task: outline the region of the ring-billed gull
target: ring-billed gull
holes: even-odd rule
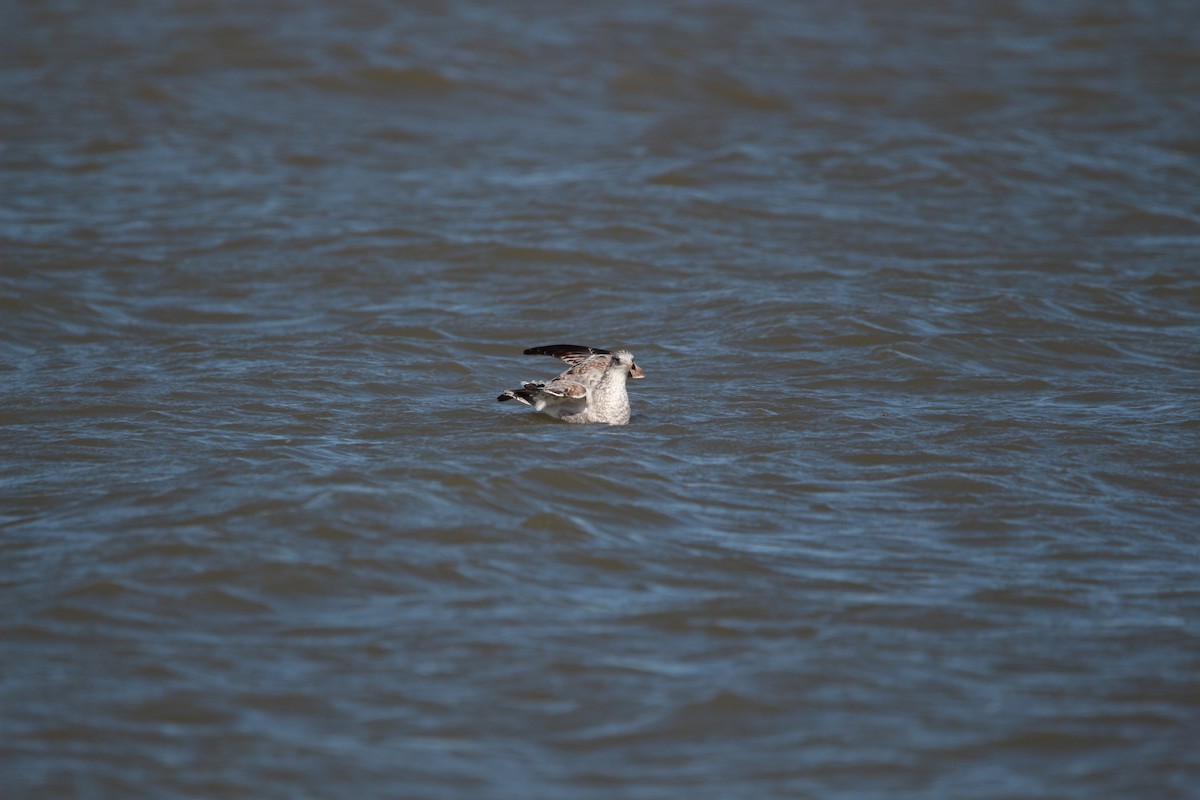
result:
[[[516,399],[539,412],[569,423],[604,423],[623,426],[629,422],[631,413],[626,386],[627,378],[641,379],[646,375],[636,363],[632,353],[626,350],[611,351],[581,346],[560,344],[525,349],[525,355],[548,355],[561,359],[572,366],[550,381],[527,382],[519,389],[504,391],[497,399],[501,401]]]

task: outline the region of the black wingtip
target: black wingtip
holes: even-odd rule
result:
[[[507,392],[497,397],[497,400],[501,402],[513,399],[513,394]]]
[[[567,344],[554,344],[556,345],[541,346],[529,348],[522,352],[526,355],[546,355],[561,358],[563,354],[584,353],[596,355],[607,355],[611,352],[603,349]]]

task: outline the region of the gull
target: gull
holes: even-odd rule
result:
[[[501,401],[515,399],[539,412],[569,423],[604,423],[622,426],[630,421],[630,407],[626,387],[627,378],[641,379],[645,377],[644,371],[635,363],[633,354],[626,350],[611,351],[576,345],[559,344],[525,349],[524,355],[550,355],[572,365],[552,380],[523,383],[522,388],[504,391],[497,399]]]

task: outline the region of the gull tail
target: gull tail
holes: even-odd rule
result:
[[[503,402],[511,399],[515,399],[524,404],[537,407],[537,394],[545,387],[545,382],[526,382],[521,389],[509,390],[505,391],[497,397],[498,401]]]

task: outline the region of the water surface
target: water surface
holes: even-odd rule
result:
[[[5,3],[0,16],[0,636],[0,751],[7,797],[761,798],[1189,798],[1200,780],[1200,536],[1200,272],[1200,16],[1191,3],[697,2],[566,4],[535,2],[131,2],[101,6],[66,1]],[[629,427],[566,426],[494,402],[500,390],[555,372],[556,361],[521,356],[524,347],[562,342],[633,349],[648,378],[633,384]]]

